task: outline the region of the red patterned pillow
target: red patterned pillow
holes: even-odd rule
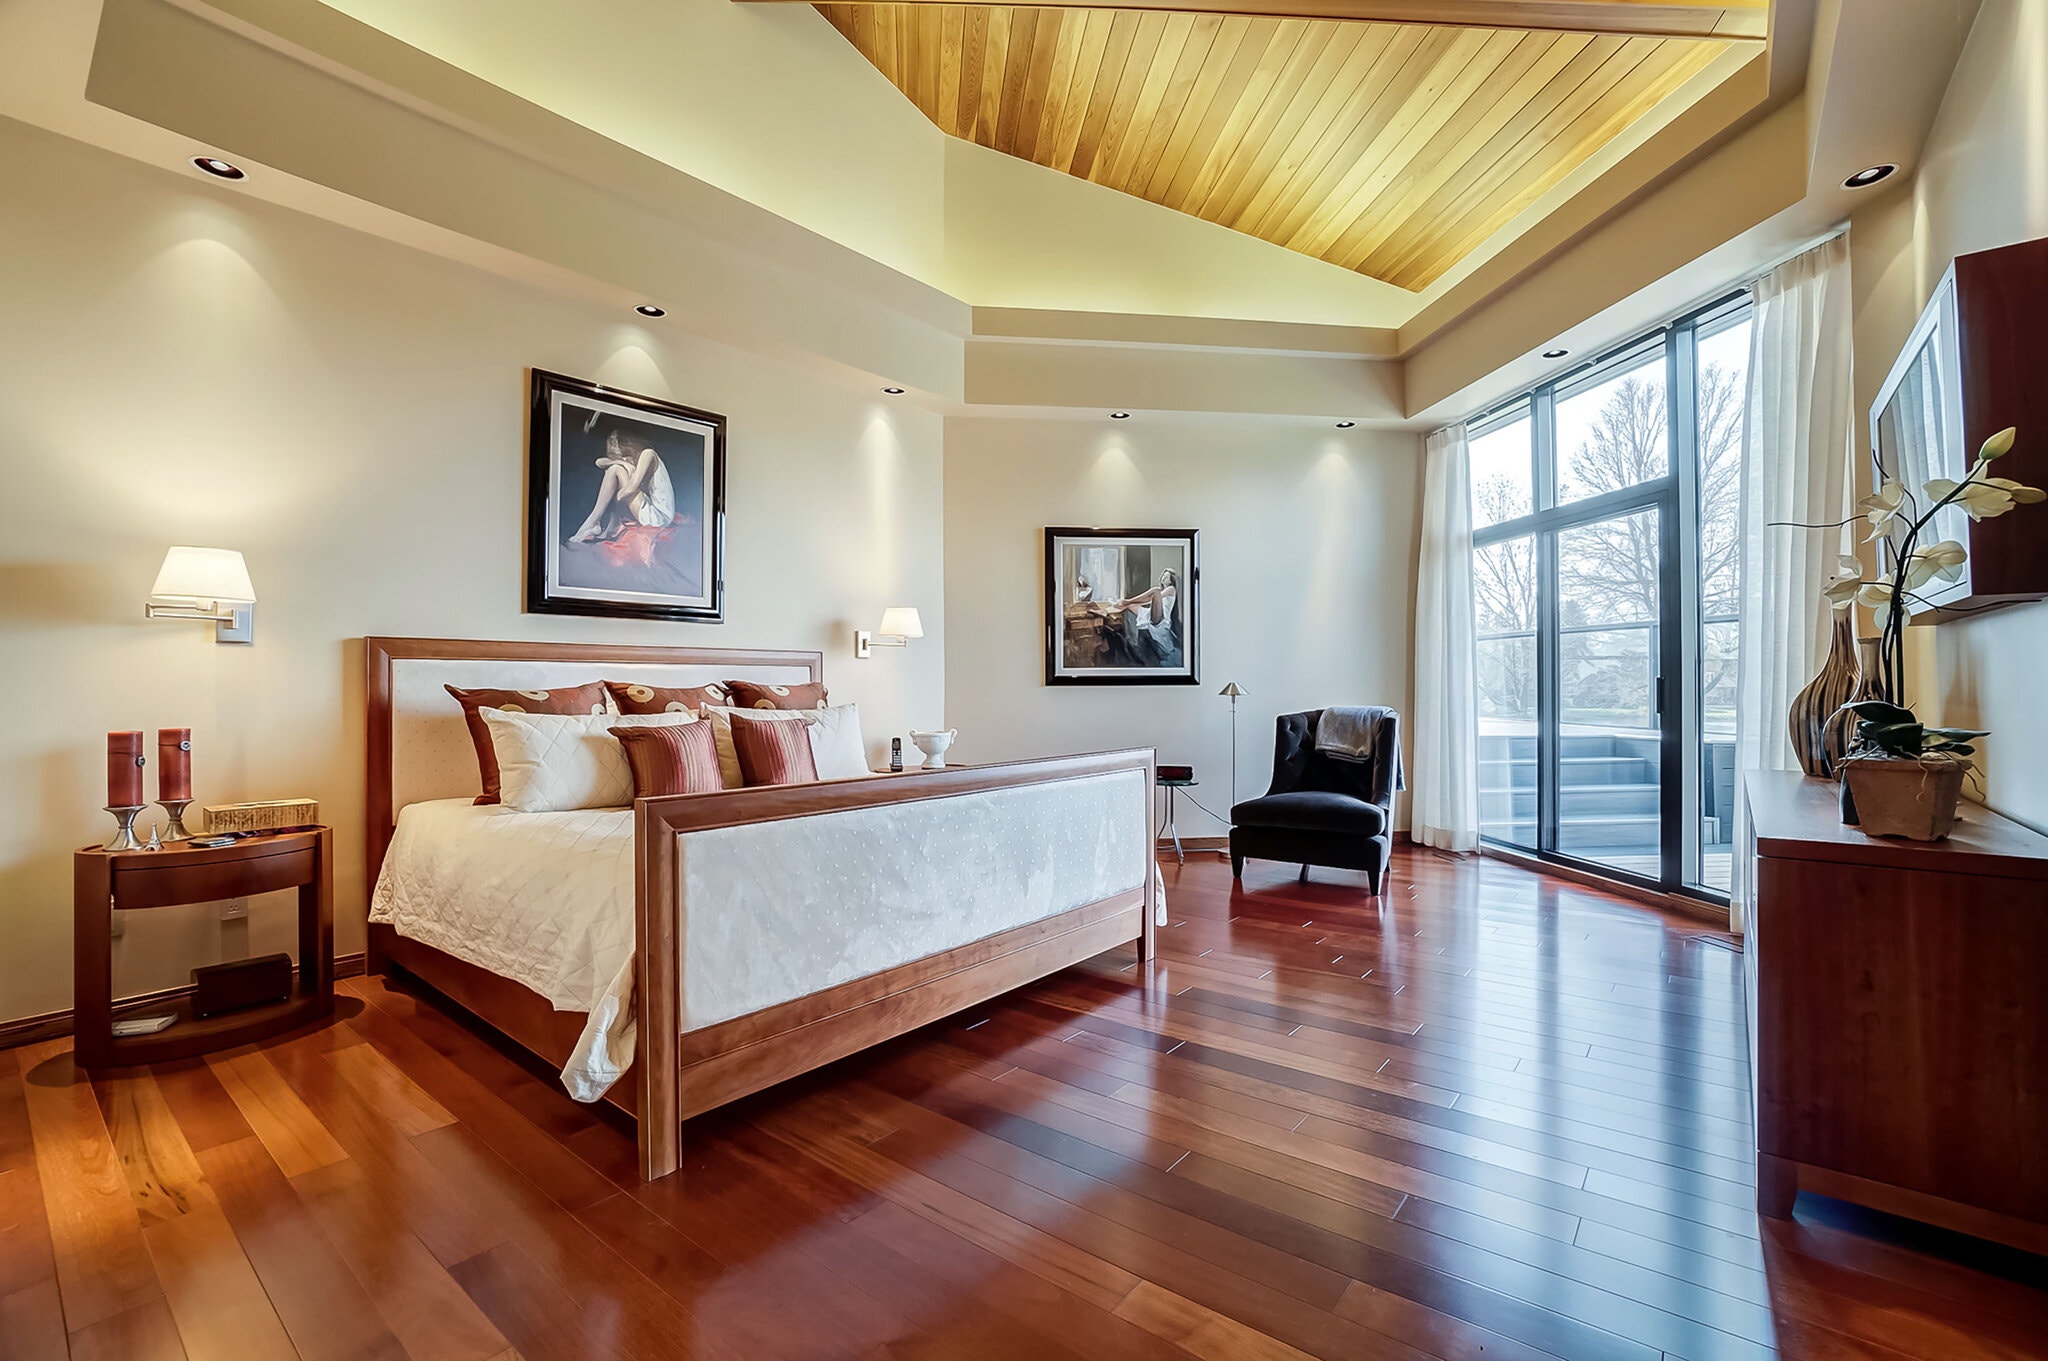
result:
[[[732,697],[729,702],[732,707],[754,709],[813,710],[827,707],[827,690],[822,682],[804,683],[783,686],[736,680],[726,683]]]
[[[733,742],[746,786],[779,785],[816,782],[818,778],[806,723],[787,720],[755,718],[735,712],[731,717]]]
[[[482,792],[473,800],[477,804],[496,804],[500,802],[500,772],[489,731],[478,710],[492,708],[513,712],[548,714],[596,714],[606,712],[604,685],[595,681],[584,685],[546,690],[462,689],[447,684],[444,688],[462,707],[478,760]]]
[[[635,798],[722,791],[723,785],[711,723],[702,720],[672,725],[639,727],[614,727],[609,730],[622,744],[632,772]]]
[[[699,687],[660,687],[634,683],[605,681],[604,684],[621,714],[642,715],[675,712],[696,713],[704,704],[727,705],[732,704],[727,687],[715,682]]]

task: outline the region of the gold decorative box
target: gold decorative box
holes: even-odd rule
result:
[[[315,799],[287,799],[283,800],[247,802],[205,807],[208,834],[272,831],[318,824],[320,807]]]

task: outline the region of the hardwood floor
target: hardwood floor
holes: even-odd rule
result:
[[[632,1141],[430,1004],[376,979],[345,982],[333,1025],[217,1057],[82,1079],[64,1041],[0,1053],[0,1358],[530,1358],[988,1358],[992,1360],[1365,1358],[1611,1361],[2048,1357],[2048,1303],[2037,1260],[1898,1226],[1808,1198],[1796,1222],[1761,1224],[1753,1213],[1740,957],[1710,930],[1512,867],[1401,852],[1377,903],[1353,876],[1253,864],[1240,891],[1212,857],[1166,867],[1173,923],[1143,970],[1125,949],[690,1125],[682,1173],[639,1187]]]

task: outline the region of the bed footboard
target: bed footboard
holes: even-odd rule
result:
[[[636,828],[636,947],[638,1122],[642,1177],[652,1179],[676,1170],[682,1120],[969,1007],[1126,942],[1136,941],[1140,959],[1151,957],[1155,917],[1149,815],[1154,753],[1136,750],[941,771],[886,779],[777,787],[639,801]],[[694,846],[700,866],[731,847],[711,834],[798,819],[825,819],[811,827],[826,848],[881,825],[903,829],[901,818],[943,820],[958,856],[912,841],[883,841],[853,864],[835,860],[835,889],[879,908],[975,900],[985,912],[990,894],[974,858],[988,847],[972,843],[983,820],[1025,799],[1054,836],[1114,820],[1115,846],[1134,845],[1143,863],[1077,873],[1033,874],[1023,919],[994,932],[740,1014],[717,1014],[745,1001],[690,994],[689,880]],[[700,968],[697,986],[705,995],[717,991]],[[1055,857],[1049,840],[1038,859]]]

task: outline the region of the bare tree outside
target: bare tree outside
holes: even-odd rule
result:
[[[1732,713],[1733,662],[1732,631],[1722,647],[1711,634],[1717,619],[1732,619],[1737,607],[1736,506],[1739,488],[1745,374],[1727,363],[1707,362],[1700,367],[1698,382],[1701,507],[1699,547],[1703,613],[1711,631],[1705,655],[1709,715],[1724,707]],[[1482,717],[1534,719],[1536,570],[1533,538],[1518,538],[1489,546],[1474,555],[1475,620],[1481,643],[1478,676]],[[1560,538],[1561,568],[1573,587],[1560,601],[1561,626],[1642,625],[1659,618],[1660,562],[1656,515],[1636,514],[1590,524]],[[1667,397],[1660,376],[1636,371],[1593,391],[1599,399],[1581,438],[1560,463],[1560,498],[1578,500],[1624,489],[1665,475],[1669,467]],[[1634,726],[1651,726],[1643,678],[1654,654],[1652,629],[1581,634],[1595,655],[1576,656],[1570,708],[1610,713]],[[1494,524],[1527,513],[1526,487],[1498,474],[1478,480],[1472,489],[1475,524]]]

